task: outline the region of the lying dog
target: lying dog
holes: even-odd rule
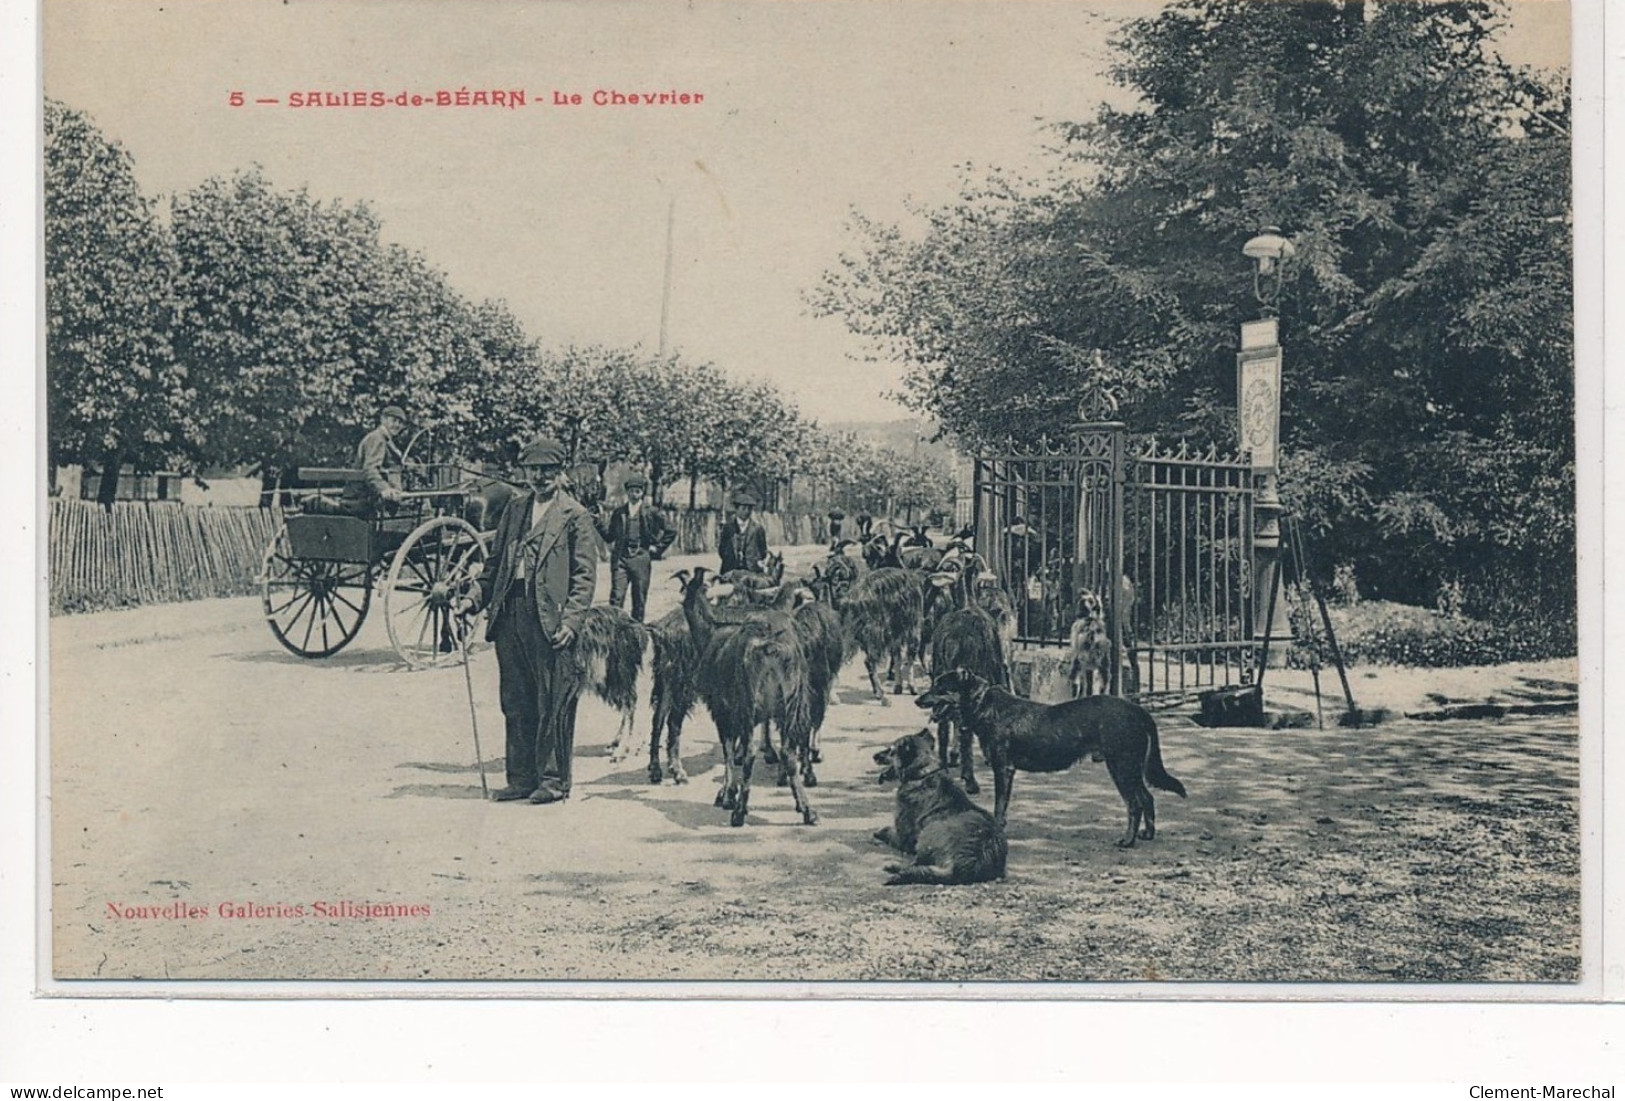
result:
[[[900,739],[873,757],[882,768],[879,782],[898,781],[895,825],[876,832],[874,838],[915,857],[910,864],[888,864],[885,870],[892,874],[886,885],[921,883],[958,885],[1004,878],[1008,845],[1001,827],[988,812],[974,804],[949,778],[946,765],[937,758],[929,729]]]
[[[1112,696],[1092,696],[1051,706],[1030,702],[961,668],[939,676],[929,691],[916,699],[918,707],[931,710],[936,721],[954,717],[968,725],[976,736],[994,772],[996,821],[1002,826],[1006,822],[1014,772],[1059,772],[1090,755],[1103,760],[1128,810],[1128,827],[1118,846],[1129,847],[1138,839],[1152,840],[1155,835],[1155,804],[1147,785],[1186,797],[1185,787],[1164,769],[1155,720],[1141,706]]]

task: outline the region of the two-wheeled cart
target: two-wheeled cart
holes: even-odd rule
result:
[[[486,489],[457,466],[409,463],[403,470],[401,500],[368,518],[338,513],[331,505],[331,490],[362,478],[362,471],[348,468],[299,468],[299,479],[308,489],[275,495],[273,507],[280,514],[275,533],[265,551],[259,579],[265,616],[276,639],[292,653],[308,659],[336,654],[356,637],[375,602],[380,604],[393,650],[413,669],[458,663],[471,628],[470,618],[454,611],[458,598],[470,594],[486,563],[488,535],[464,516],[493,517],[488,509],[467,509],[470,498]],[[292,508],[283,509],[283,497],[292,497]]]

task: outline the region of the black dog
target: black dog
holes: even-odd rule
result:
[[[1131,847],[1138,838],[1150,840],[1155,837],[1155,805],[1147,784],[1186,797],[1185,787],[1164,769],[1156,725],[1150,714],[1136,704],[1111,696],[1093,696],[1049,706],[1025,700],[961,668],[939,676],[929,691],[916,700],[918,707],[931,710],[936,721],[952,716],[971,727],[995,773],[995,818],[1001,826],[1006,822],[1014,771],[1059,772],[1090,755],[1104,762],[1128,809],[1128,828],[1118,846]]]
[[[876,839],[915,857],[910,864],[888,864],[885,870],[893,874],[886,885],[918,883],[967,884],[1004,878],[1008,846],[1002,829],[988,812],[974,804],[949,778],[946,766],[936,758],[931,732],[924,730],[898,740],[873,758],[883,768],[879,782],[899,781],[895,825],[875,832]]]

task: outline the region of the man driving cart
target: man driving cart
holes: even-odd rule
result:
[[[404,410],[396,405],[388,405],[381,412],[379,425],[364,436],[357,446],[354,465],[362,471],[362,479],[346,483],[339,507],[349,514],[371,519],[382,511],[387,512],[402,499],[401,481],[404,456],[397,439],[410,424]]]

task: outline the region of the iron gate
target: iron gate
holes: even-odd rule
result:
[[[1071,437],[1061,442],[1045,437],[1026,447],[1010,442],[1000,451],[974,459],[974,512],[978,549],[1003,582],[1016,609],[1016,642],[1031,646],[1066,646],[1082,592],[1099,595],[1113,652],[1107,686],[1111,693],[1144,696],[1182,693],[1253,681],[1255,659],[1253,600],[1253,472],[1246,460],[1160,448],[1153,442],[1134,447],[1108,399],[1097,399]]]

